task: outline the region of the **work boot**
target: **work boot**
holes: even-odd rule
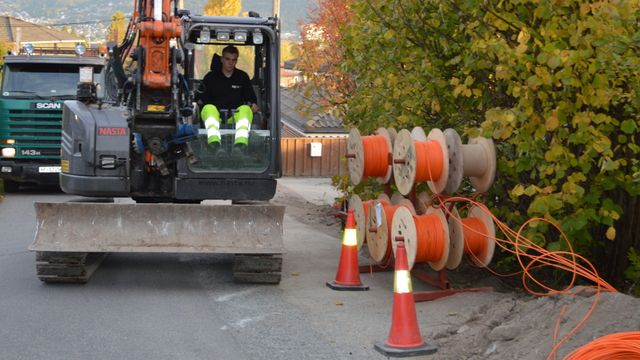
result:
[[[232,153],[231,153],[233,157],[241,157],[245,155],[246,155],[248,146],[246,144],[238,143],[239,144],[234,144],[232,151]]]
[[[226,158],[228,155],[224,148],[220,145],[222,144],[218,142],[213,142],[209,144],[209,148],[211,149],[211,153],[213,153],[215,158]]]

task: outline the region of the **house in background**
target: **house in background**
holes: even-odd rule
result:
[[[282,168],[284,176],[323,176],[346,175],[348,171],[345,157],[348,132],[340,118],[336,117],[332,111],[328,111],[317,104],[312,97],[305,96],[301,86],[281,87],[281,130]]]
[[[298,59],[291,59],[283,63],[280,68],[280,82],[281,86],[286,87],[291,87],[303,83],[305,80],[301,70],[297,69]]]
[[[76,44],[85,42],[85,40],[79,36],[70,34],[64,31],[55,30],[45,26],[32,23],[9,16],[0,16],[0,41],[13,45],[14,52],[19,52],[20,48],[25,44],[30,43],[36,48],[61,49],[73,49]]]
[[[281,87],[281,121],[282,137],[332,138],[344,138],[348,135],[348,131],[345,127],[341,119],[335,115],[333,111],[324,109],[311,97],[305,95],[303,90],[298,86],[293,87]]]

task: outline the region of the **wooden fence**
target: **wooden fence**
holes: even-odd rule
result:
[[[345,157],[346,151],[346,138],[281,138],[282,167],[282,172],[283,176],[298,176],[321,177],[328,177],[336,175],[344,175],[349,174]],[[320,145],[313,145],[315,150],[320,146],[320,156],[311,156],[311,151],[312,143],[320,143]]]

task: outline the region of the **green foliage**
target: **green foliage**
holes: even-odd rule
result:
[[[631,290],[634,295],[640,297],[640,254],[635,249],[631,248],[628,255],[630,262],[630,266],[625,272],[625,276],[628,280],[632,282]]]
[[[581,0],[507,0],[498,2],[474,0],[437,1],[433,0],[364,0],[353,2],[354,18],[346,28],[340,44],[344,51],[343,71],[350,74],[357,88],[348,98],[346,114],[348,122],[369,134],[379,126],[441,128],[452,127],[469,135],[481,134],[495,138],[499,156],[499,174],[490,199],[496,215],[514,224],[521,224],[526,218],[539,216],[558,222],[578,251],[586,254],[610,240],[616,240],[616,225],[625,213],[635,213],[613,199],[618,192],[632,198],[640,195],[640,30],[640,4],[638,0],[585,1]],[[548,235],[546,226],[531,227],[526,235],[534,238]],[[627,247],[638,240],[627,241]]]
[[[340,196],[335,199],[334,207],[340,208],[350,195],[357,194],[364,200],[374,199],[382,193],[384,192],[382,185],[372,178],[367,179],[356,185],[352,185],[349,175],[336,175],[331,178],[332,182],[332,186],[336,188],[340,192]]]

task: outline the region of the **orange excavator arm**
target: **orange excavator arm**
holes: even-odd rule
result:
[[[144,50],[143,70],[144,68],[142,83],[144,87],[152,89],[168,89],[171,85],[170,48],[170,39],[181,36],[182,30],[179,18],[171,15],[171,0],[144,0],[140,1],[134,0],[134,19],[140,19],[135,24],[139,37],[140,45]]]

